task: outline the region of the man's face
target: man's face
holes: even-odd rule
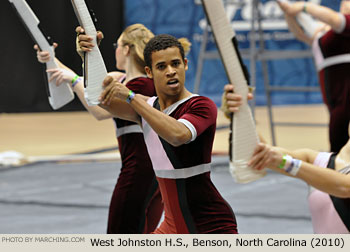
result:
[[[166,48],[168,49],[153,52],[151,56],[152,58],[152,69],[146,66],[146,70],[148,77],[153,79],[156,90],[158,96],[170,96],[179,95],[184,90],[185,76],[185,72],[188,68],[187,63],[187,59],[182,59],[179,48],[175,47]]]

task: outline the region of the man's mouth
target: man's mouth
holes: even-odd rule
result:
[[[167,84],[168,85],[175,85],[179,83],[180,82],[176,79],[172,79],[168,81]]]

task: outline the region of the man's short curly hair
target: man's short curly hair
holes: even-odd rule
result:
[[[175,47],[179,48],[183,61],[185,57],[184,49],[182,45],[178,40],[178,39],[173,36],[166,34],[160,34],[162,35],[157,35],[151,39],[149,41],[146,45],[145,49],[144,50],[144,58],[146,66],[152,68],[152,53],[157,51],[164,50],[171,47]]]

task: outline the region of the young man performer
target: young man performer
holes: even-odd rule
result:
[[[101,106],[116,116],[131,121],[137,122],[142,125],[146,144],[160,188],[164,205],[165,217],[160,227],[153,233],[237,233],[237,227],[235,217],[231,208],[216,189],[210,178],[210,171],[211,155],[216,125],[217,108],[215,104],[208,98],[190,93],[185,87],[185,72],[188,68],[183,48],[176,38],[169,35],[158,35],[149,41],[144,51],[144,57],[146,65],[145,69],[148,77],[154,80],[157,97],[147,97],[134,93],[124,85],[118,82],[108,75],[104,81],[105,90],[101,95]]]

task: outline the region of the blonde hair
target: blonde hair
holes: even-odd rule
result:
[[[178,40],[181,44],[184,50],[185,55],[187,55],[189,52],[192,44],[191,43],[188,39],[183,37],[184,38],[179,38]]]
[[[123,46],[124,46],[128,45],[130,49],[130,54],[134,60],[137,64],[137,67],[141,69],[140,70],[144,71],[145,64],[144,59],[143,53],[145,46],[150,39],[154,37],[154,34],[147,28],[142,24],[137,23],[129,26],[124,30],[120,37],[120,40]]]
[[[146,65],[144,58],[144,50],[149,40],[155,36],[151,31],[142,24],[137,23],[132,25],[131,25],[126,28],[125,29],[120,36],[120,41],[123,46],[129,46],[130,50],[130,54],[132,58],[136,64],[135,65],[140,71],[145,72],[144,68]],[[178,40],[182,46],[184,50],[185,56],[190,52],[191,42],[186,38],[179,38]]]

